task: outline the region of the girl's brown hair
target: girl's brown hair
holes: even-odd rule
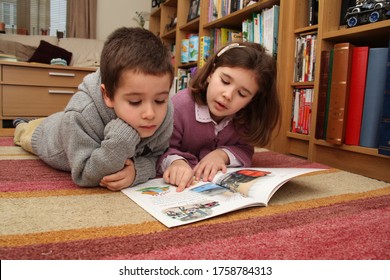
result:
[[[169,74],[173,82],[174,71],[171,61],[171,53],[158,37],[148,30],[136,27],[123,27],[116,30],[109,36],[104,45],[101,55],[101,63],[100,67],[101,75],[101,83],[105,85],[108,97],[112,99],[120,81],[123,71],[132,70],[138,73],[161,76]]]
[[[225,49],[221,48],[217,53],[210,57],[204,66],[198,70],[190,83],[190,88],[195,102],[199,104],[206,105],[207,101],[206,97],[208,84],[207,79],[218,67],[227,67],[248,69],[254,71],[256,76],[259,89],[249,104],[244,108],[237,112],[233,120],[234,125],[242,138],[252,145],[261,147],[267,145],[271,138],[273,130],[278,123],[281,111],[279,99],[276,88],[276,78],[277,76],[275,59],[271,55],[267,54],[265,48],[259,44],[248,42],[241,42]]]

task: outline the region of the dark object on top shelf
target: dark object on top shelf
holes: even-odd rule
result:
[[[347,12],[345,16],[346,22],[348,27],[353,27],[359,25],[376,22],[382,20],[386,19],[390,17],[390,0],[364,0],[362,1],[356,1],[356,5],[348,8]]]

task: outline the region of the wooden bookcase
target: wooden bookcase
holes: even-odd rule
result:
[[[333,145],[323,140],[315,139],[316,122],[320,73],[321,50],[331,50],[336,43],[349,42],[356,45],[367,45],[371,47],[388,47],[388,43],[390,31],[390,20],[386,20],[350,28],[340,26],[341,0],[319,0],[318,25],[308,26],[308,0],[293,0],[289,1],[283,1],[284,9],[290,11],[289,16],[282,20],[288,21],[284,25],[286,29],[281,30],[285,39],[279,50],[284,53],[285,65],[281,79],[283,110],[284,114],[280,133],[272,148],[276,151],[304,157],[314,162],[319,162],[327,165],[381,180],[390,181],[390,157],[379,155],[377,149],[346,145]],[[315,82],[297,83],[293,82],[294,62],[294,48],[285,46],[294,46],[296,36],[310,32],[317,33]],[[302,135],[290,132],[291,123],[290,118],[292,107],[292,89],[298,86],[314,86],[314,96],[311,120],[310,135]]]
[[[299,156],[309,160],[373,178],[390,181],[390,157],[379,155],[377,149],[367,148],[358,146],[336,145],[315,138],[315,130],[318,99],[320,56],[322,50],[330,50],[336,43],[345,42],[350,42],[356,45],[367,45],[371,47],[387,47],[390,30],[390,20],[386,20],[350,28],[340,25],[341,4],[342,0],[319,0],[318,25],[308,26],[309,12],[308,6],[310,0],[264,0],[212,22],[208,22],[207,9],[210,0],[200,0],[201,10],[201,17],[187,23],[188,10],[190,5],[188,0],[168,0],[156,10],[152,11],[150,21],[150,30],[159,34],[165,43],[170,44],[176,43],[175,56],[175,70],[195,66],[195,63],[180,64],[180,51],[181,41],[187,33],[199,33],[199,37],[210,34],[210,29],[218,27],[241,28],[243,20],[251,17],[253,13],[276,4],[280,4],[277,68],[278,66],[278,91],[280,95],[282,104],[281,128],[275,134],[275,139],[268,148],[277,152]],[[293,80],[295,60],[295,41],[297,36],[308,33],[317,33],[316,61],[314,81],[298,83]],[[313,87],[314,93],[311,117],[310,135],[304,135],[291,132],[292,94],[294,88],[301,86]],[[170,21],[172,16],[177,16],[177,25],[171,30],[166,32],[165,27]]]

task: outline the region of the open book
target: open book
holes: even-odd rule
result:
[[[215,177],[213,182],[197,182],[182,192],[177,192],[174,186],[164,183],[162,178],[154,179],[130,188],[123,189],[122,192],[147,211],[158,220],[168,227],[174,227],[206,219],[243,208],[257,206],[267,206],[269,201],[273,195],[284,183],[293,178],[300,175],[321,170],[322,169],[304,168],[229,168],[226,174],[219,172]]]

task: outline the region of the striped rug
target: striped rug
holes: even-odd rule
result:
[[[14,146],[10,137],[2,137],[0,143],[0,259],[167,259],[216,259],[220,260],[251,259],[333,259],[390,259],[390,184],[336,169],[328,168],[323,171],[298,177],[285,184],[271,200],[270,206],[249,208],[204,221],[176,228],[168,229],[120,192],[112,192],[102,188],[80,188],[72,182],[69,174],[52,169],[35,157]],[[254,166],[265,167],[325,167],[300,159],[267,151],[259,151],[254,158]]]

